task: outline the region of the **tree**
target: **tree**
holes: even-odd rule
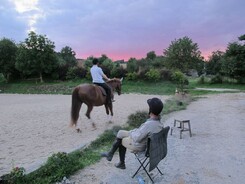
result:
[[[111,77],[111,71],[113,70],[114,64],[111,59],[106,56],[105,54],[102,54],[100,58],[99,57],[99,62],[101,65],[101,67],[105,75],[107,75],[107,77]]]
[[[157,56],[156,57],[155,51],[151,51],[147,53],[147,55],[146,59],[154,60]]]
[[[25,75],[33,75],[38,74],[40,78],[40,81],[43,82],[43,75],[44,73],[49,74],[56,69],[58,64],[57,62],[57,58],[54,50],[55,46],[54,47],[54,42],[50,41],[45,35],[38,35],[34,32],[30,32],[24,42],[21,43],[19,48],[18,51],[17,57],[16,68]]]
[[[69,66],[67,67],[72,67],[77,65],[77,62],[75,57],[76,53],[73,51],[71,47],[67,46],[63,48],[62,47],[60,54],[60,55],[65,62],[65,65]]]
[[[193,43],[191,39],[187,37],[184,37],[177,40],[172,41],[169,47],[163,51],[166,61],[166,66],[170,69],[177,69],[185,73],[188,72],[189,69],[197,69],[200,61],[204,60],[203,59],[201,56],[201,52],[199,50],[198,45],[197,43]]]
[[[232,42],[234,43],[229,43],[226,51],[224,56],[224,60],[222,63],[222,70],[224,74],[228,76],[238,80],[239,83],[244,83],[245,75],[245,44],[241,44],[237,42]],[[241,38],[240,36],[239,38]]]
[[[245,34],[241,35],[238,39],[240,40],[238,41],[244,41],[245,39]]]
[[[212,52],[212,55],[210,56],[208,61],[205,66],[207,67],[205,67],[206,69],[206,73],[209,74],[213,75],[220,74],[221,70],[223,55],[224,57],[224,52],[220,51],[215,51],[217,52]]]
[[[18,49],[16,45],[12,40],[6,38],[2,38],[4,39],[0,40],[0,73],[2,73],[4,77],[7,81],[9,81],[11,73],[12,75],[15,70],[15,66],[16,58],[17,49]]]
[[[75,57],[76,54],[75,53],[69,46],[65,46],[67,47],[62,48],[60,52],[61,53],[57,53],[58,61],[58,73],[59,79],[64,80],[68,77],[66,76],[69,69],[72,68],[71,70],[73,71],[74,70],[73,67],[77,67],[77,61]]]
[[[137,60],[134,58],[130,58],[127,63],[127,69],[128,73],[131,73],[139,71],[138,70]]]

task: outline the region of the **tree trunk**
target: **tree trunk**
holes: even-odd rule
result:
[[[40,82],[43,83],[44,82],[43,79],[41,71],[39,74],[40,74]]]

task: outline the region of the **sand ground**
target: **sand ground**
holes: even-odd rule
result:
[[[127,116],[139,110],[147,110],[146,99],[154,97],[151,95],[147,95],[127,94],[119,96],[115,95],[116,102],[113,103],[114,113],[111,124],[108,123],[109,118],[106,114],[104,106],[94,107],[91,117],[96,124],[97,128],[96,130],[93,129],[91,121],[89,121],[85,115],[87,107],[83,104],[78,122],[78,127],[82,129],[82,133],[78,133],[73,129],[69,127],[70,117],[71,95],[30,95],[8,94],[0,94],[0,150],[0,176],[9,172],[12,168],[17,166],[26,168],[28,173],[38,167],[42,163],[51,155],[60,151],[69,152],[81,147],[96,139],[98,135],[102,134],[104,130],[110,128],[115,125],[123,125],[127,120]],[[165,96],[157,96],[163,100],[169,97]]]
[[[68,152],[88,144],[106,129],[116,125],[123,125],[126,121],[128,116],[138,110],[147,110],[146,100],[154,95],[124,94],[116,97],[116,101],[114,104],[114,115],[112,124],[107,123],[108,119],[105,113],[104,107],[95,107],[91,115],[97,125],[97,129],[93,130],[91,124],[84,115],[86,109],[83,105],[80,115],[79,124],[82,130],[81,134],[76,133],[74,129],[69,128],[69,119],[71,96],[67,95],[28,95],[0,94],[0,176],[9,172],[14,166],[24,167],[30,172],[41,164],[51,155],[60,151]],[[172,126],[174,119],[188,119],[191,121],[193,137],[189,137],[187,132],[183,132],[183,139],[179,139],[179,130],[174,130],[173,135],[168,137],[168,156],[159,164],[159,168],[164,172],[163,176],[159,175],[155,170],[151,173],[156,183],[171,183],[176,184],[193,183],[204,184],[208,183],[233,184],[243,183],[243,179],[245,174],[245,137],[244,133],[245,127],[245,93],[225,93],[227,94],[209,95],[191,103],[186,110],[172,113],[162,118],[165,126]],[[132,179],[131,176],[138,166],[138,163],[133,154],[128,152],[126,156],[126,170],[115,169],[114,165],[118,160],[118,155],[116,154],[111,163],[103,159],[96,164],[79,171],[68,179],[74,183],[91,183],[106,184],[137,183],[137,178]],[[148,178],[142,170],[139,174],[144,178],[146,184],[150,182]],[[165,100],[170,96],[155,96]]]

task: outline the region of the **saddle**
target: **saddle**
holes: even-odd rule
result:
[[[101,91],[103,95],[103,96],[107,96],[107,94],[104,88],[95,84],[92,84],[97,87],[101,90]]]

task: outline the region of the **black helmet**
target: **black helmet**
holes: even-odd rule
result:
[[[155,115],[159,115],[161,112],[163,108],[163,104],[161,100],[158,98],[151,98],[153,99],[148,99],[147,102],[149,106],[149,113],[153,113]]]
[[[95,65],[100,61],[96,58],[94,58],[92,62],[93,64],[94,65]]]

